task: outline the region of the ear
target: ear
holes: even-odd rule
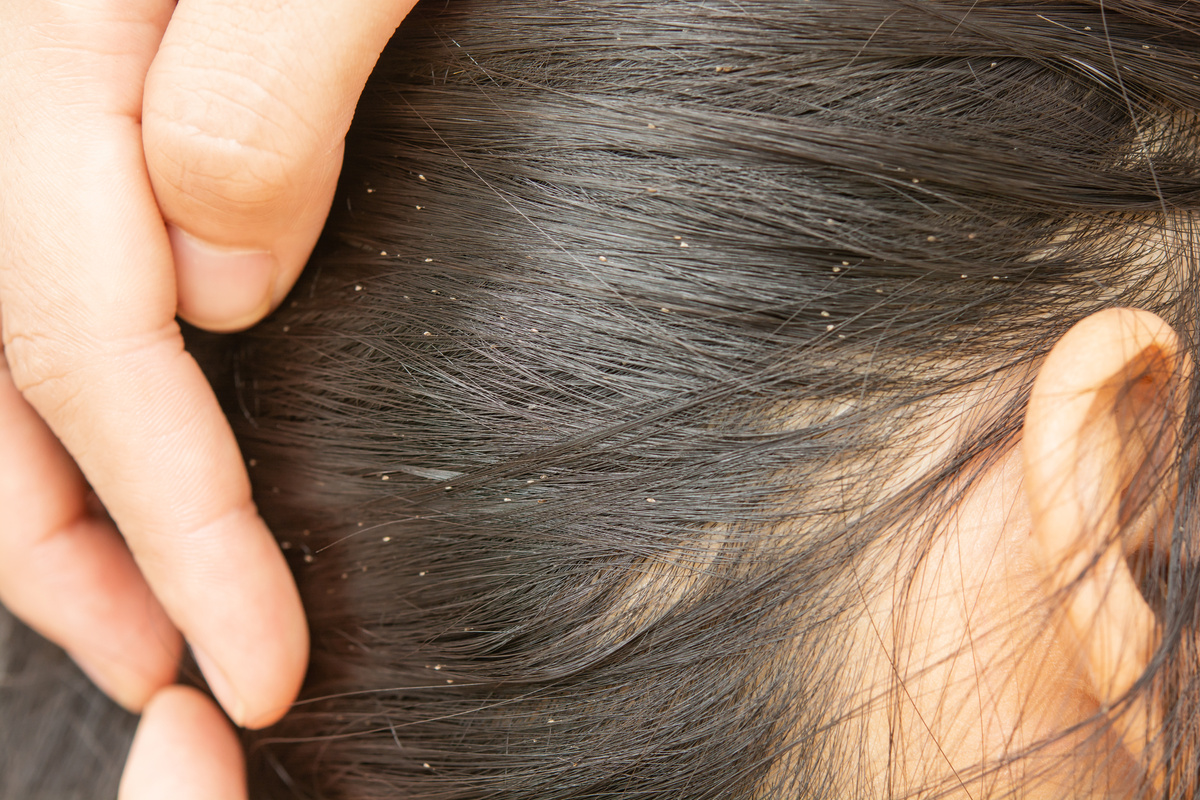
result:
[[[1074,326],[1053,348],[1036,377],[1026,414],[1023,438],[1025,489],[1030,504],[1034,553],[1043,566],[1052,602],[1063,603],[1065,635],[1072,637],[1102,710],[1122,699],[1145,671],[1160,638],[1156,618],[1130,565],[1133,555],[1154,546],[1157,522],[1174,511],[1174,485],[1167,475],[1176,449],[1180,379],[1190,373],[1190,362],[1179,352],[1176,334],[1162,319],[1146,311],[1114,308],[1093,315]],[[1144,707],[1131,707],[1118,724],[1130,749],[1142,752],[1153,713]]]

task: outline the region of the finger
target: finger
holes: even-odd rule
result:
[[[180,0],[147,79],[143,114],[146,157],[156,197],[170,229],[178,277],[180,316],[212,331],[248,327],[281,301],[302,269],[327,215],[341,165],[342,144],[361,90],[385,43],[416,0],[298,0],[289,3],[245,2],[238,0]]]
[[[0,112],[5,140],[5,157],[0,164],[0,311],[3,315],[3,344],[14,383],[75,459],[121,531],[150,587],[195,651],[210,685],[237,722],[257,727],[280,717],[296,694],[307,663],[307,633],[298,595],[282,555],[251,503],[249,483],[231,431],[198,366],[184,351],[175,319],[175,283],[169,242],[146,175],[138,117],[141,106],[101,81],[120,71],[133,26],[123,23],[87,27],[88,36],[69,41],[37,42],[37,36],[60,35],[62,28],[39,28],[5,63],[8,76],[0,88]],[[23,76],[32,91],[11,95],[3,89]],[[110,620],[102,627],[115,631],[128,621]],[[96,3],[102,10],[131,4]],[[95,47],[91,60],[78,54]]]
[[[161,690],[147,705],[134,738],[118,793],[118,800],[237,800],[246,798],[244,757],[233,729],[209,699],[196,690],[179,685]]]
[[[139,711],[152,694],[174,680],[182,645],[180,636],[151,592],[116,530],[109,522],[93,518],[86,505],[87,487],[72,460],[13,385],[0,351],[0,508],[6,509],[0,528],[0,601],[42,635],[65,648],[88,675],[113,698],[131,711]]]
[[[211,686],[236,721],[249,725],[267,724],[282,714],[298,689],[307,653],[302,609],[282,555],[253,508],[249,485],[233,436],[199,368],[185,351],[172,315],[169,248],[146,183],[140,189],[144,217],[130,226],[147,234],[105,241],[104,228],[121,231],[123,212],[93,221],[101,192],[121,186],[115,176],[93,184],[78,166],[74,187],[81,206],[74,209],[71,236],[82,234],[92,248],[87,263],[73,262],[68,270],[47,262],[16,272],[4,297],[4,332],[14,334],[5,344],[16,385],[67,446],[118,525],[156,595],[191,644]],[[38,313],[26,274],[50,275],[52,303]],[[73,242],[52,252],[85,252],[82,242]],[[89,305],[82,317],[61,310],[81,308],[85,296]],[[153,292],[155,266],[165,278]],[[126,155],[137,158],[135,138]],[[139,188],[127,186],[132,201]]]

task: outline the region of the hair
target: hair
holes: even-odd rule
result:
[[[262,510],[289,557],[309,612],[314,656],[302,698],[279,726],[246,736],[254,798],[623,798],[854,797],[880,791],[864,750],[866,712],[903,696],[902,670],[891,688],[864,695],[863,608],[884,590],[913,603],[912,579],[950,510],[980,472],[1016,443],[1036,363],[1071,325],[1099,309],[1132,304],[1163,316],[1196,353],[1197,275],[1192,212],[1200,201],[1195,109],[1200,107],[1200,16],[1190,7],[1144,0],[1041,3],[895,0],[658,1],[451,0],[419,7],[384,54],[358,108],[335,210],[311,266],[281,310],[239,339],[218,367]],[[1143,581],[1164,633],[1150,670],[1132,692],[1162,697],[1167,713],[1146,783],[1185,797],[1200,767],[1200,683],[1196,676],[1197,396],[1189,390],[1179,461],[1166,471],[1180,486],[1170,550],[1156,550]],[[1051,741],[1013,744],[1005,762],[960,766],[951,782],[923,787],[930,796],[952,793],[1045,753]],[[914,469],[934,418],[984,389],[988,399],[960,421],[967,430]],[[1090,723],[1098,738],[1129,706],[1119,702]],[[913,632],[897,629],[885,646],[899,658]],[[1041,756],[1034,775],[1065,768]]]

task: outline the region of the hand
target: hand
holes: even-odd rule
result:
[[[33,0],[0,4],[0,542],[0,601],[71,654],[115,700],[136,711],[174,679],[183,632],[220,703],[238,725],[261,726],[275,721],[295,698],[307,660],[307,634],[300,602],[285,562],[255,510],[236,443],[204,378],[182,345],[175,314],[213,330],[232,330],[253,324],[279,302],[295,280],[324,220],[340,168],[341,142],[373,62],[413,0],[297,0],[288,4],[198,0]],[[89,503],[89,483],[116,525]]]

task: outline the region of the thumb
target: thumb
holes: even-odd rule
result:
[[[131,748],[118,793],[118,800],[242,800],[246,797],[245,766],[240,744],[233,729],[212,701],[194,689],[180,686],[172,686],[160,690],[146,706]]]
[[[287,3],[245,2],[241,0],[179,0],[147,78],[143,104],[143,144],[152,185],[171,237],[178,279],[179,315],[209,330],[237,330],[257,322],[281,301],[297,278],[324,224],[340,172],[343,142],[359,96],[381,50],[416,0],[297,0]]]

